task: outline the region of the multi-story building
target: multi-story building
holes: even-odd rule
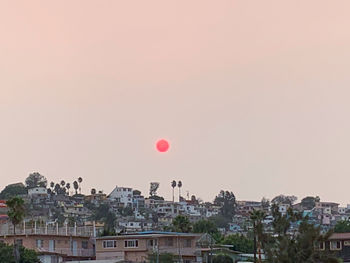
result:
[[[151,231],[147,232],[142,232],[137,234],[101,237],[96,239],[96,260],[108,260],[117,259],[124,260],[128,262],[147,262],[148,257],[153,253],[157,254],[170,253],[180,257],[184,263],[201,262],[200,253],[197,247],[197,242],[202,235],[200,234],[177,233],[171,232],[162,232]]]
[[[9,244],[13,244],[15,240],[16,243],[25,247],[29,249],[35,250],[39,254],[39,258],[41,262],[50,263],[56,263],[64,261],[81,260],[86,260],[95,259],[94,245],[92,240],[90,237],[78,236],[71,236],[46,234],[25,234],[21,235],[12,235],[0,236],[0,241]]]
[[[108,199],[117,203],[119,207],[132,207],[133,203],[133,188],[121,187],[116,186],[114,190],[112,191],[108,197]]]

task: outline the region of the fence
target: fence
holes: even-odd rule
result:
[[[34,234],[39,235],[50,235],[71,236],[96,237],[96,233],[100,230],[94,226],[77,226],[71,227],[67,225],[63,226],[60,226],[56,223],[52,224],[43,224],[29,223],[28,222],[18,225],[17,225],[14,233],[14,226],[9,223],[0,225],[0,236],[12,235],[16,234],[17,235],[30,235]]]

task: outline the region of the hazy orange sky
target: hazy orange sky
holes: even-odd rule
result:
[[[1,189],[7,184],[24,180],[30,172],[39,171],[51,181],[65,180],[71,182],[80,176],[84,178],[83,191],[87,192],[93,187],[109,193],[115,185],[135,187],[147,194],[150,181],[161,182],[159,194],[171,199],[170,180],[183,180],[183,193],[187,190],[205,200],[212,200],[220,189],[232,190],[239,199],[260,199],[264,196],[270,198],[280,193],[297,195],[300,199],[306,195],[319,195],[322,200],[350,203],[349,189],[350,181],[350,72],[350,1],[311,0],[307,1],[187,1],[25,1],[5,0],[0,3],[0,158]],[[169,139],[172,147],[170,152],[162,154],[156,152],[154,145],[158,138]]]

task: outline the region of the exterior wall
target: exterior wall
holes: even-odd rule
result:
[[[188,236],[164,235],[166,236],[148,236],[146,237],[141,235],[137,237],[131,235],[130,237],[126,236],[122,236],[98,238],[96,241],[96,260],[117,259],[123,259],[127,261],[138,262],[143,262],[147,260],[148,255],[158,250],[161,253],[171,253],[175,255],[181,254],[180,255],[189,259],[195,259],[196,243],[199,237],[198,235]],[[125,240],[138,240],[138,247],[130,248],[125,247]],[[103,241],[108,241],[106,240],[116,241],[116,247],[110,248],[103,248]],[[158,248],[156,244],[158,241]]]
[[[68,256],[75,256],[90,257],[94,256],[93,245],[89,238],[81,237],[60,236],[48,235],[17,235],[15,240],[22,240],[22,245],[27,248],[35,250],[39,252],[53,252],[61,254],[64,254]],[[0,237],[0,239],[9,244],[13,244],[14,240],[14,236],[8,236],[6,237]],[[55,245],[54,250],[50,249],[50,241],[54,241]],[[37,247],[37,240],[42,240],[42,247]],[[86,244],[87,241],[87,248],[83,248],[83,240]],[[72,247],[73,241],[77,246],[73,249]]]

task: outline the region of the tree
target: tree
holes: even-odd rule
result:
[[[25,214],[24,200],[21,198],[17,197],[13,197],[13,198],[7,201],[6,203],[9,209],[7,214],[10,220],[13,225],[14,231],[14,245],[13,249],[15,260],[16,263],[18,263],[20,259],[20,253],[18,245],[16,242],[16,226],[22,222],[24,218]]]
[[[157,191],[159,187],[160,184],[157,182],[151,182],[150,185],[150,192],[149,190],[150,196],[153,196],[157,195]]]
[[[223,254],[220,254],[213,257],[213,263],[232,263],[234,262],[232,258],[227,255]]]
[[[8,212],[8,216],[10,220],[14,227],[14,236],[16,233],[16,226],[23,221],[25,214],[24,200],[22,198],[18,197],[14,197],[6,202],[7,205],[9,209]]]
[[[60,183],[62,187],[64,187],[66,183],[65,183],[64,179],[63,181],[62,179]]]
[[[308,196],[304,198],[301,201],[301,205],[304,209],[309,210],[313,209],[315,207],[316,197]]]
[[[192,227],[190,222],[187,216],[179,215],[173,219],[172,226],[174,232],[188,233],[191,231]]]
[[[219,214],[220,215],[215,215],[210,217],[209,220],[215,224],[218,228],[227,228],[227,226],[231,221],[231,219]]]
[[[232,192],[226,191],[221,190],[219,194],[215,197],[214,204],[220,206],[220,211],[221,215],[227,218],[232,219],[232,218],[235,214],[236,204],[236,200],[235,196]]]
[[[44,187],[46,188],[47,184],[47,180],[44,176],[37,172],[33,172],[35,173],[32,173],[26,178],[25,183],[27,187],[27,188]]]
[[[78,190],[79,186],[77,181],[74,181],[73,184],[73,186],[75,190],[75,194],[78,194]]]
[[[50,182],[50,187],[53,189],[55,185],[55,183],[54,182]]]
[[[96,189],[92,188],[91,191],[91,195],[95,195],[96,193]]]
[[[175,180],[174,179],[171,183],[172,191],[173,203],[175,199],[174,192],[174,188],[175,188],[177,184]]]
[[[71,187],[70,183],[67,183],[66,186],[68,193],[69,196],[69,191]]]
[[[0,262],[3,263],[11,263],[15,262],[15,257],[14,259],[13,251],[14,249],[12,245],[8,245],[4,243],[0,243]],[[20,263],[40,263],[37,254],[34,250],[30,250],[23,247],[19,247],[20,255]]]
[[[254,245],[253,240],[242,235],[237,234],[233,234],[225,237],[220,242],[220,244],[227,245],[231,245],[233,250],[238,251],[244,253],[253,253],[254,249]]]
[[[348,220],[342,220],[337,222],[334,228],[334,232],[337,233],[349,233],[350,231],[350,221]]]
[[[297,197],[292,195],[292,196],[279,195],[275,197],[271,200],[272,205],[273,204],[278,204],[276,205],[282,204],[286,204],[293,205],[293,204],[297,199]]]
[[[272,208],[272,213],[274,220],[272,225],[273,229],[272,233],[268,234],[264,248],[266,258],[266,262],[271,263],[327,263],[338,262],[337,258],[327,250],[323,251],[315,249],[315,245],[328,239],[331,233],[329,232],[324,235],[321,232],[320,227],[317,227],[309,223],[307,217],[302,217],[300,213],[293,212],[291,208],[288,210],[286,215],[282,215],[278,210],[278,206],[274,205]],[[288,232],[292,231],[291,227],[298,222],[298,235],[292,235]]]
[[[252,220],[253,224],[254,234],[253,239],[254,237],[254,258],[256,261],[256,250],[258,246],[259,250],[260,251],[263,245],[264,239],[264,231],[263,220],[264,220],[266,216],[265,212],[258,210],[253,210],[255,211],[251,212],[250,219]]]
[[[4,199],[7,200],[19,195],[25,195],[27,194],[27,190],[23,183],[18,183],[14,184],[11,184],[5,187],[0,194],[0,199]]]
[[[182,181],[178,181],[179,195],[179,202],[181,202],[181,193]]]
[[[79,192],[81,195],[81,184],[83,180],[82,177],[80,177],[78,178],[79,188]]]
[[[217,234],[218,232],[218,230],[216,226],[213,222],[214,221],[205,220],[204,219],[197,221],[193,226],[193,232],[196,233],[200,233]]]
[[[60,184],[57,183],[54,188],[56,195],[60,194],[61,193],[61,189]]]

